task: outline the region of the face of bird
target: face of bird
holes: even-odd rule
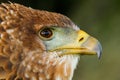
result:
[[[98,40],[92,37],[82,30],[75,30],[69,27],[63,27],[65,28],[54,26],[50,27],[46,27],[41,29],[38,33],[39,36],[41,40],[42,40],[46,47],[46,51],[49,52],[59,52],[58,56],[71,55],[92,55],[97,54],[98,58],[100,58],[102,49],[100,44]]]

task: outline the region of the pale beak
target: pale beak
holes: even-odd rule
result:
[[[69,42],[67,43],[66,41],[66,45],[59,46],[59,47],[54,50],[55,51],[62,51],[62,54],[60,55],[68,55],[73,54],[88,55],[93,55],[97,54],[97,55],[100,60],[102,49],[101,45],[98,40],[92,37],[85,32],[81,30],[77,31],[77,34],[74,36],[77,36],[76,40],[72,40],[74,41],[70,43]],[[73,37],[72,35],[71,38]]]

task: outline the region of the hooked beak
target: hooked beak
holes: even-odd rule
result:
[[[66,45],[60,46],[58,46],[60,47],[54,50],[55,51],[62,51],[62,54],[61,55],[78,54],[83,55],[95,55],[96,54],[100,60],[102,49],[100,42],[96,39],[92,37],[82,30],[78,30],[80,31],[77,31],[77,35],[73,35],[78,37],[75,38],[77,39],[72,41],[74,42],[68,43],[70,42],[67,43],[66,41]],[[72,36],[71,37],[72,39]]]

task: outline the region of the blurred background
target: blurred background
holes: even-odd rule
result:
[[[31,7],[35,9],[46,10],[63,14],[67,16],[76,24],[82,29],[86,31],[88,33],[97,38],[101,43],[103,48],[103,52],[102,56],[100,60],[97,59],[97,56],[82,56],[77,69],[76,68],[75,74],[73,78],[73,80],[120,80],[120,0],[10,0],[9,1],[14,2],[19,3],[29,7]],[[9,2],[6,0],[0,0],[0,2]]]

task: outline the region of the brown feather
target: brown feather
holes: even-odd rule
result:
[[[75,28],[72,26],[75,26],[73,22],[68,18],[60,14],[46,11],[41,11],[30,8],[14,3],[6,4],[7,3],[2,3],[0,6],[0,79],[13,80],[21,79],[26,80],[30,78],[37,80],[41,78],[42,80],[46,80],[47,79],[51,80],[55,79],[56,74],[52,71],[56,68],[56,71],[60,72],[60,76],[63,72],[59,71],[59,68],[54,65],[53,66],[54,62],[52,59],[49,63],[51,64],[45,64],[46,62],[50,57],[43,58],[43,56],[42,54],[45,49],[45,47],[43,43],[39,40],[36,34],[40,29],[40,28],[48,26],[55,26],[66,27],[70,27]],[[69,73],[66,78],[62,78],[63,80],[67,80]],[[61,64],[62,68],[64,64]],[[70,71],[68,67],[68,72]],[[46,67],[46,66],[48,66],[47,70]],[[51,66],[52,64],[52,67],[48,67]]]

